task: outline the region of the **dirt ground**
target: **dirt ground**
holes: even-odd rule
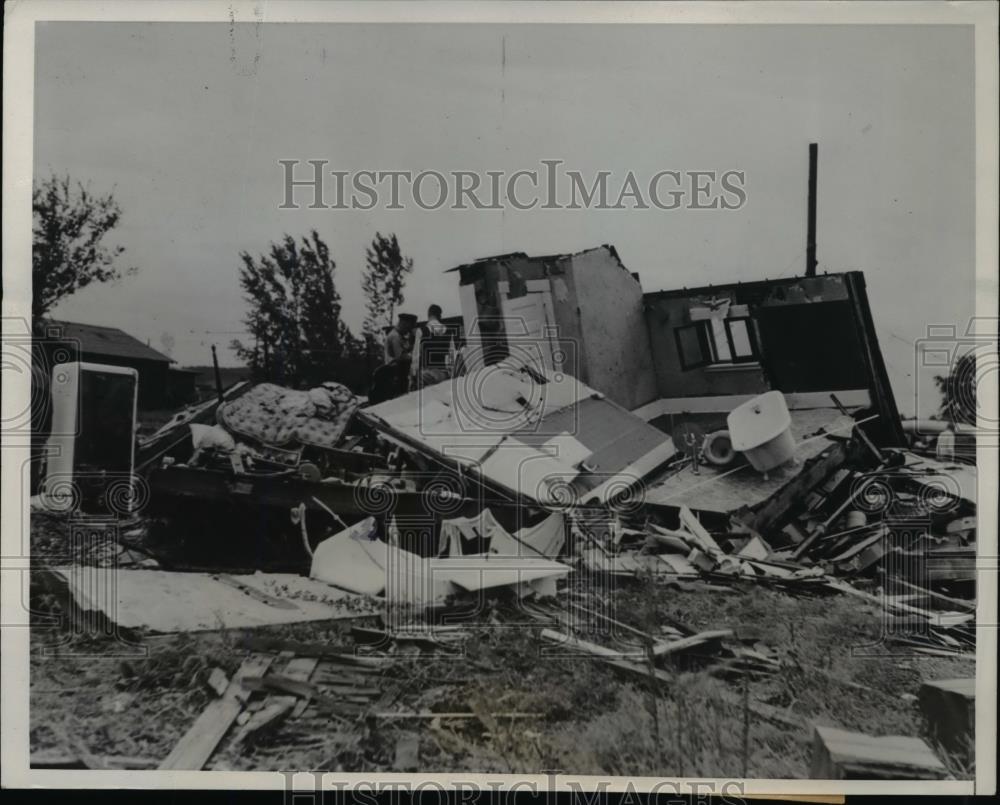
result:
[[[231,730],[205,768],[244,770],[398,771],[415,761],[424,770],[520,773],[547,771],[588,774],[780,778],[809,777],[812,724],[835,726],[876,735],[923,735],[924,725],[915,700],[922,681],[975,675],[973,656],[935,657],[911,653],[883,639],[883,617],[875,605],[844,596],[798,597],[742,581],[727,589],[694,582],[678,586],[648,579],[623,581],[599,589],[581,574],[572,574],[559,596],[582,595],[609,607],[615,619],[655,635],[663,622],[678,621],[694,630],[733,629],[745,645],[772,652],[782,667],[772,675],[722,677],[712,656],[687,667],[666,666],[672,682],[656,690],[644,679],[624,676],[595,659],[545,657],[538,630],[511,601],[496,601],[469,627],[459,655],[397,653],[394,663],[367,680],[382,692],[369,706],[346,706],[342,715],[329,716],[312,707],[254,742],[233,747]],[[137,758],[154,769],[214,697],[204,682],[213,667],[232,675],[247,654],[240,641],[250,633],[351,648],[351,626],[379,624],[372,617],[277,627],[167,635],[117,635],[69,628],[66,599],[35,573],[31,588],[30,737],[32,753]],[[65,543],[58,517],[32,517],[33,558],[41,565]],[[384,714],[402,712],[474,713],[475,718],[391,718]],[[973,770],[948,757],[949,770],[958,778],[971,779]],[[334,680],[344,666],[321,663],[317,675]],[[495,713],[528,714],[515,720]],[[409,760],[397,748],[410,745]],[[609,644],[609,636],[587,638]],[[97,564],[100,557],[76,557]]]

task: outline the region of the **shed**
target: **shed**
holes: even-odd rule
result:
[[[176,388],[170,377],[173,359],[142,342],[119,328],[50,319],[46,319],[39,323],[42,332],[36,331],[36,343],[41,349],[47,365],[74,360],[136,369],[139,374],[139,408],[144,409],[170,408],[185,401],[175,399],[172,390]]]

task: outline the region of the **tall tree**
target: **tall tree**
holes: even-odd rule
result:
[[[357,345],[347,326],[342,322],[340,297],[334,282],[335,264],[326,245],[315,230],[298,242],[287,233],[280,243],[272,243],[268,254],[254,257],[246,251],[239,254],[242,261],[239,280],[250,308],[244,323],[255,340],[251,345],[235,340],[231,346],[252,370],[255,376],[271,378],[283,383],[315,385],[328,380],[341,380],[344,359],[356,354]]]
[[[938,414],[941,419],[976,426],[977,419],[976,382],[976,356],[974,352],[966,352],[957,359],[947,375],[933,378],[943,398]]]
[[[33,185],[33,250],[32,255],[33,317],[44,317],[57,303],[77,290],[92,283],[116,281],[137,271],[135,267],[120,267],[115,264],[124,251],[122,246],[105,244],[105,236],[119,223],[121,211],[112,194],[94,194],[82,183],[72,181],[69,176],[52,176]]]
[[[376,337],[382,328],[393,324],[396,312],[405,300],[403,290],[407,276],[413,269],[413,259],[403,256],[395,233],[386,237],[377,232],[366,252],[366,264],[362,276],[362,287],[366,300],[367,315],[362,329],[366,336]]]

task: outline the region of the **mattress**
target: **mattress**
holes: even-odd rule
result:
[[[310,390],[294,390],[267,383],[259,384],[236,399],[222,405],[218,410],[218,423],[236,436],[255,440],[265,445],[284,448],[308,445],[323,448],[335,448],[360,404],[360,399],[344,386],[332,381]]]

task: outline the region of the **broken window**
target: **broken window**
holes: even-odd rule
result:
[[[733,317],[729,318],[711,317],[675,329],[675,338],[682,367],[684,371],[710,365],[736,363],[749,363],[758,361],[758,350],[751,317]]]

